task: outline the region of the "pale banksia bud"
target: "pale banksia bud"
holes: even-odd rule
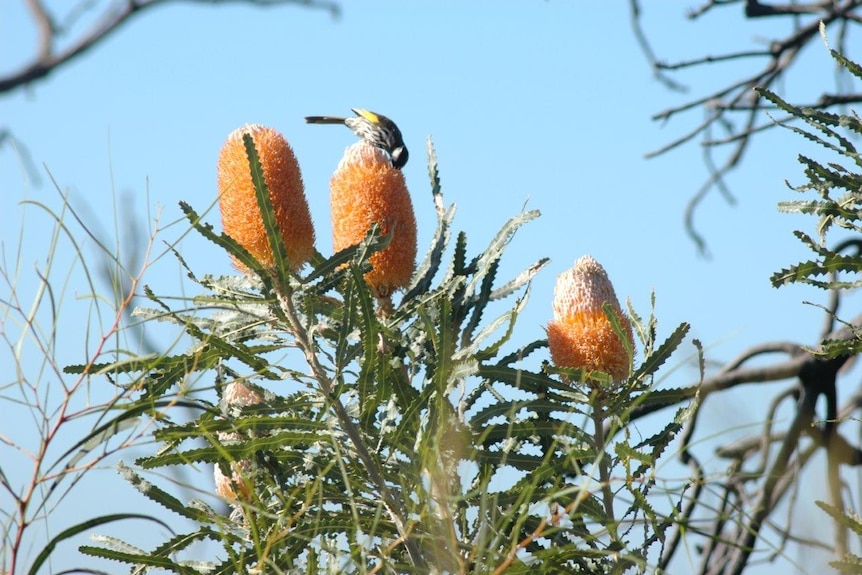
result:
[[[230,461],[231,477],[225,476],[217,462],[214,467],[214,477],[216,492],[219,496],[231,501],[238,499],[236,498],[248,499],[251,493],[248,486],[248,476],[253,469],[251,462],[246,460]],[[263,398],[259,393],[240,382],[234,381],[225,386],[222,396],[222,405],[227,412],[232,406],[244,407],[264,402]],[[220,432],[219,439],[222,443],[240,440],[239,434]]]
[[[621,309],[612,285],[605,271],[599,263],[590,256],[584,256],[575,262],[574,266],[559,276],[555,287],[553,304],[554,318],[548,325],[547,332],[552,361],[559,367],[582,369],[607,373],[617,381],[624,381],[629,375],[631,362],[627,347],[631,350],[633,343],[631,323]],[[625,334],[626,343],[618,336],[603,309],[604,302],[611,306]]]

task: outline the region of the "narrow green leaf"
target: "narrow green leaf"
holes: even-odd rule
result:
[[[427,143],[428,168],[432,197],[437,215],[437,226],[432,238],[430,247],[423,260],[417,267],[410,285],[402,299],[402,305],[429,291],[433,278],[439,270],[443,253],[448,245],[451,234],[451,225],[454,219],[455,210],[454,206],[444,209],[437,159],[433,144],[429,136]]]
[[[643,363],[637,368],[629,380],[630,382],[637,381],[656,372],[679,346],[682,342],[690,329],[689,323],[682,322],[674,331],[655,351],[654,353],[644,359]]]
[[[544,415],[552,413],[572,413],[581,414],[581,410],[577,406],[562,404],[558,400],[536,399],[534,400],[523,400],[499,401],[482,409],[470,418],[470,422],[474,429],[481,430],[493,419],[498,417],[505,418],[513,418],[523,412]]]
[[[478,292],[470,299],[470,305],[472,308],[472,313],[468,322],[462,331],[461,341],[466,344],[473,339],[473,334],[480,321],[485,308],[490,301],[490,296],[500,261],[498,258],[489,262],[487,271],[485,273]]]
[[[811,261],[803,262],[777,272],[769,278],[774,287],[779,287],[792,283],[801,282],[813,284],[810,276],[820,276],[835,272],[858,273],[862,268],[862,262],[858,257],[835,254],[825,257],[821,261]]]
[[[638,399],[638,408],[657,406],[662,407],[669,407],[691,399],[696,396],[698,390],[697,386],[690,386],[692,387],[655,390],[649,392],[641,395]]]
[[[830,49],[830,54],[844,67],[852,74],[858,78],[862,80],[862,67],[833,49]]]
[[[200,575],[198,571],[189,566],[185,566],[166,557],[161,557],[150,554],[138,554],[122,552],[117,550],[108,549],[86,545],[79,547],[79,551],[83,554],[104,559],[112,560],[137,566],[141,565],[145,565],[149,567],[156,567],[183,575]]]
[[[117,468],[122,477],[136,489],[145,496],[156,503],[177,514],[190,520],[205,523],[210,523],[214,522],[214,518],[201,510],[184,504],[175,497],[171,495],[152,483],[146,480],[129,467],[119,461]]]
[[[457,234],[456,241],[452,261],[452,266],[448,276],[444,281],[448,282],[452,275],[466,275],[469,271],[466,262],[467,238],[466,233],[462,231]]]
[[[87,532],[98,526],[118,521],[130,519],[139,519],[153,522],[170,532],[170,527],[164,522],[154,517],[148,515],[129,513],[120,513],[101,516],[96,517],[80,523],[66,529],[51,539],[42,550],[31,565],[27,575],[37,575],[38,571],[53,552],[57,545],[80,534]]]
[[[478,375],[487,379],[507,384],[517,389],[539,394],[552,390],[574,395],[574,390],[572,386],[540,373],[531,372],[527,370],[500,365],[482,365],[478,371]]]
[[[480,333],[475,336],[470,344],[459,352],[459,356],[463,354],[468,354],[473,357],[478,361],[487,361],[493,358],[499,351],[511,338],[514,333],[517,319],[519,315],[524,309],[526,302],[526,298],[521,298],[516,303],[513,309],[499,317],[484,328]],[[503,323],[507,324],[505,332],[494,342],[490,345],[480,349],[485,340],[498,330]]]
[[[858,536],[862,536],[862,519],[857,513],[850,509],[844,510],[820,500],[815,500],[816,505],[833,518],[835,521],[851,530]]]
[[[193,227],[205,238],[214,243],[226,251],[259,277],[263,283],[267,293],[271,293],[273,289],[272,278],[266,269],[241,245],[225,233],[217,234],[215,233],[211,224],[202,223],[199,215],[186,202],[179,202],[180,207]]]
[[[249,164],[251,178],[255,189],[256,197],[262,220],[273,255],[275,266],[279,276],[284,282],[288,277],[291,268],[283,238],[282,232],[277,221],[261,163],[251,134],[243,133],[243,140]]]
[[[204,527],[196,531],[177,535],[169,539],[151,551],[150,555],[158,557],[169,557],[179,552],[184,550],[193,544],[207,539],[215,541],[222,541],[227,534],[222,532],[219,532],[207,527]]]
[[[489,299],[495,301],[505,298],[526,285],[550,262],[550,258],[544,257],[522,272],[517,276],[502,286],[496,289],[490,294]]]
[[[814,351],[814,353],[827,359],[831,359],[843,356],[853,356],[862,352],[862,339],[856,338],[847,340],[843,339],[835,340],[830,339],[824,340],[821,343]]]
[[[502,366],[507,366],[512,363],[522,361],[531,355],[535,351],[547,348],[547,339],[541,339],[539,340],[535,340],[523,346],[511,353],[501,358],[496,364]]]
[[[375,413],[379,398],[388,396],[387,391],[378,386],[385,386],[388,378],[379,379],[378,345],[380,344],[380,332],[370,289],[368,287],[363,274],[356,265],[351,265],[350,270],[352,287],[351,294],[355,302],[355,307],[351,306],[351,310],[355,310],[356,316],[356,324],[362,335],[361,341],[363,348],[360,373],[357,382],[358,395],[362,404],[363,419],[367,420],[372,417]]]

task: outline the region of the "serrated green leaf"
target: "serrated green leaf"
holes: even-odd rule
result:
[[[255,415],[245,415],[235,418],[227,419],[213,413],[209,413],[187,424],[171,426],[158,430],[153,434],[156,440],[167,442],[178,442],[187,439],[216,436],[221,433],[238,433],[243,435],[254,434],[275,433],[288,430],[307,433],[325,433],[329,428],[326,423],[312,420],[301,416]]]
[[[629,381],[637,381],[655,373],[661,365],[665,363],[682,342],[686,336],[690,328],[688,323],[682,322],[674,331],[652,354],[645,358],[641,365],[638,367],[629,379]]]
[[[858,536],[862,536],[862,519],[854,510],[844,510],[820,500],[815,500],[816,505],[829,515],[840,524],[850,529]]]
[[[502,451],[489,451],[481,450],[475,452],[475,459],[477,463],[484,464],[492,464],[496,466],[509,466],[524,471],[533,471],[541,465],[544,457],[535,455],[526,454],[513,451],[508,452]]]
[[[262,282],[267,293],[273,293],[272,279],[266,268],[251,255],[242,245],[226,234],[215,234],[211,224],[202,223],[201,218],[188,203],[180,201],[179,206],[194,229],[205,238],[225,250],[239,262],[258,276]]]
[[[519,229],[525,224],[537,218],[542,214],[537,210],[530,210],[517,215],[506,222],[492,239],[486,248],[474,261],[469,267],[475,274],[468,287],[467,293],[474,294],[475,286],[484,280],[484,274],[496,270],[492,266],[493,262],[500,259],[505,248]]]
[[[781,270],[769,277],[773,287],[780,287],[787,284],[800,282],[813,283],[810,276],[820,276],[835,272],[858,273],[862,268],[862,260],[855,256],[848,256],[837,254],[823,257],[822,261],[815,261],[809,260]]]
[[[666,425],[663,429],[633,446],[634,451],[647,447],[651,449],[649,455],[643,455],[638,452],[640,461],[645,464],[640,467],[633,472],[633,477],[639,477],[646,473],[648,468],[654,466],[668,446],[677,436],[682,429],[682,424],[675,420]],[[626,445],[624,442],[619,445]]]
[[[698,389],[696,385],[691,387],[655,390],[642,395],[638,400],[638,408],[653,406],[667,407],[678,404],[683,401],[687,401],[696,396]]]
[[[444,208],[436,154],[430,138],[427,143],[427,150],[429,162],[428,168],[432,197],[437,215],[437,226],[432,238],[430,247],[423,260],[417,267],[410,285],[402,299],[402,306],[429,291],[433,278],[439,270],[443,254],[450,241],[451,233],[451,226],[454,219],[455,211],[454,205],[447,209]]]
[[[485,407],[471,417],[470,422],[473,427],[478,430],[482,428],[491,420],[497,417],[509,418],[514,417],[523,411],[540,415],[548,414],[554,412],[583,414],[579,407],[561,403],[555,399],[551,400],[544,398],[531,400],[502,400]]]
[[[828,359],[832,359],[843,356],[853,356],[862,353],[862,341],[857,337],[853,339],[824,340],[813,352],[817,355]]]
[[[840,121],[839,116],[814,108],[802,108],[791,105],[769,90],[761,87],[756,87],[754,91],[795,117],[800,119],[824,134],[828,137],[836,139],[843,147],[843,149],[811,133],[794,126],[781,123],[782,126],[841,155],[847,155],[855,153],[855,149],[850,141],[842,137],[828,126],[838,126]]]
[[[358,393],[363,405],[363,418],[368,418],[374,415],[377,403],[374,399],[379,391],[381,397],[389,397],[386,389],[381,390],[378,386],[385,386],[388,378],[379,378],[379,370],[384,367],[383,362],[379,361],[378,346],[380,342],[380,333],[371,293],[364,279],[364,275],[356,265],[351,265],[350,270],[352,288],[351,297],[355,302],[355,306],[351,306],[350,310],[356,313],[356,325],[362,334],[361,339],[363,350],[359,376],[357,380]]]
[[[837,561],[830,561],[828,564],[835,569],[838,570],[841,575],[862,575],[862,557],[854,556],[847,557],[843,560]]]
[[[82,554],[120,562],[138,566],[145,565],[149,567],[155,567],[167,570],[183,575],[200,575],[196,570],[188,566],[185,566],[166,557],[160,557],[149,554],[138,554],[122,552],[117,550],[108,549],[86,545],[82,545],[78,549]]]
[[[835,60],[839,62],[840,65],[847,69],[850,73],[858,78],[862,79],[862,67],[833,49],[830,49],[830,53]]]
[[[496,364],[502,366],[507,366],[512,363],[522,361],[528,357],[535,351],[547,348],[547,339],[540,339],[529,343],[523,346],[511,353],[501,358]]]
[[[176,535],[154,549],[149,553],[154,556],[170,557],[196,543],[207,539],[215,541],[221,541],[225,538],[226,534],[222,532],[215,531],[207,527],[203,527],[196,531]]]
[[[313,270],[302,281],[307,284],[323,277],[336,277],[333,281],[326,283],[327,288],[331,287],[335,281],[339,279],[341,274],[339,270],[350,262],[358,258],[357,253],[361,246],[355,245],[343,249],[337,252],[328,258],[321,258],[315,262]]]
[[[517,389],[539,394],[552,390],[570,394],[574,397],[583,397],[574,395],[576,391],[572,386],[540,373],[536,373],[521,369],[502,365],[482,365],[479,370],[477,375],[490,380],[507,384]]]
[[[822,247],[816,242],[808,235],[803,232],[799,231],[794,231],[793,234],[804,244],[810,249],[819,255],[823,256],[827,256],[830,252],[826,249]]]
[[[860,189],[860,179],[858,175],[832,170],[805,156],[799,155],[799,161],[805,165],[809,171],[809,179],[816,177],[823,183],[827,183],[831,187],[836,187],[844,189],[848,191],[855,192]]]
[[[117,464],[117,470],[123,477],[128,482],[136,489],[145,496],[154,502],[177,514],[190,520],[205,523],[214,523],[214,518],[199,509],[185,505],[176,498],[142,477],[132,469],[121,462]]]
[[[257,437],[245,438],[239,442],[189,449],[182,451],[177,450],[159,455],[143,457],[136,459],[136,464],[145,469],[153,469],[173,465],[181,465],[193,463],[213,463],[227,458],[234,460],[251,458],[260,452],[267,451],[274,451],[273,456],[280,457],[290,455],[290,449],[301,447],[305,448],[317,442],[329,443],[332,439],[332,433],[326,428],[319,432],[313,429],[305,431],[299,429],[283,428],[278,432]],[[283,449],[284,454],[276,452]]]
[[[778,203],[778,211],[784,213],[813,214],[817,214],[824,202],[817,200],[790,200],[788,201],[782,201]]]
[[[475,336],[470,344],[459,352],[459,356],[467,354],[479,361],[487,361],[493,358],[497,354],[504,344],[508,342],[514,333],[517,318],[524,308],[526,303],[526,298],[522,298],[517,301],[515,307],[510,311],[499,317],[484,328],[480,333]],[[498,330],[503,323],[508,323],[506,330],[492,345],[479,349],[485,340]]]
[[[242,137],[249,165],[251,179],[254,187],[261,218],[273,256],[275,267],[279,277],[284,281],[288,278],[291,267],[284,242],[282,232],[276,218],[269,191],[258,153],[254,144],[253,136],[249,133],[244,133]]]
[[[582,437],[583,433],[581,429],[570,422],[549,417],[545,419],[534,419],[509,423],[490,424],[483,427],[478,441],[486,448],[493,444],[512,439],[526,440],[534,437],[539,438],[550,438],[555,435],[576,438]]]
[[[98,526],[129,519],[139,519],[153,522],[170,531],[169,525],[158,519],[147,515],[130,513],[121,513],[101,516],[96,517],[80,523],[66,529],[51,539],[43,548],[31,565],[27,575],[37,575],[38,571],[53,552],[58,544],[78,535],[89,531]]]
[[[468,305],[472,308],[472,312],[467,324],[462,331],[461,341],[463,346],[467,344],[473,339],[474,332],[481,320],[484,310],[490,301],[490,296],[499,266],[500,260],[496,259],[488,263],[487,269],[477,274],[477,277],[483,276],[478,292],[471,297]],[[468,294],[471,289],[470,284],[468,284]]]
[[[446,278],[444,278],[444,283],[449,283],[448,281],[452,276],[456,275],[460,276],[465,275],[470,272],[466,263],[467,237],[465,232],[461,231],[457,235],[453,253],[452,264]]]

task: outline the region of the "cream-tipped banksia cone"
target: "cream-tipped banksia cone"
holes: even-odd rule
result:
[[[590,371],[599,371],[611,375],[616,382],[624,381],[630,373],[631,363],[627,347],[632,350],[633,342],[631,323],[621,308],[612,285],[603,267],[590,256],[583,256],[575,262],[574,266],[559,276],[555,287],[553,304],[554,318],[548,325],[547,334],[552,360],[556,366],[566,368],[578,368]],[[625,334],[627,341],[621,341],[603,310],[603,303],[608,303],[612,308]]]
[[[410,196],[401,170],[394,168],[387,153],[362,140],[347,148],[330,182],[334,250],[338,251],[358,244],[365,238],[373,223],[378,223],[382,235],[393,232],[392,240],[386,248],[373,254],[369,259],[373,269],[366,274],[365,278],[378,298],[386,298],[395,290],[406,287],[414,271],[417,249],[416,222]]]
[[[218,179],[219,201],[224,231],[253,255],[259,262],[268,267],[274,267],[274,256],[265,230],[257,200],[243,138],[246,133],[252,135],[270,194],[270,199],[292,269],[296,270],[312,257],[314,248],[314,230],[298,163],[291,147],[282,135],[274,129],[259,125],[247,125],[232,132],[221,149],[218,160]],[[235,266],[242,271],[248,271],[241,263],[234,261]]]

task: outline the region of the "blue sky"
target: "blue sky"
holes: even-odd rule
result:
[[[702,118],[699,109],[661,126],[649,116],[752,70],[737,63],[686,72],[677,78],[692,88],[687,96],[670,92],[656,81],[632,35],[627,2],[386,2],[346,3],[340,18],[301,8],[257,9],[179,3],[148,11],[87,54],[44,80],[0,98],[0,123],[25,145],[38,169],[40,182],[31,181],[12,147],[0,147],[0,253],[5,268],[19,266],[19,290],[25,303],[47,254],[49,218],[21,200],[30,199],[59,210],[60,198],[47,173],[111,242],[130,243],[129,230],[115,215],[131,213],[149,223],[160,213],[161,239],[175,242],[186,229],[176,202],[183,199],[202,213],[215,205],[215,158],[228,133],[246,123],[263,123],[281,130],[293,146],[301,165],[321,251],[329,254],[328,179],[353,135],[342,127],[305,125],[304,115],[346,115],[353,106],[385,113],[399,124],[412,155],[405,171],[420,226],[420,253],[435,226],[424,149],[428,135],[435,141],[446,202],[457,204],[456,229],[465,229],[475,254],[506,221],[526,206],[544,214],[515,237],[502,270],[509,277],[544,255],[553,260],[536,281],[516,338],[521,341],[542,337],[556,276],[583,254],[591,254],[606,268],[621,299],[630,298],[640,313],[647,314],[652,289],[656,291],[660,334],[666,336],[681,320],[692,323],[692,334],[707,345],[709,358],[720,362],[759,342],[788,339],[813,345],[821,314],[802,300],[825,301],[821,292],[797,287],[773,289],[767,279],[772,272],[809,256],[790,232],[798,227],[812,233],[813,220],[777,213],[776,202],[793,197],[783,180],[802,181],[796,155],[806,144],[785,130],[772,130],[754,142],[743,165],[727,178],[739,204],[733,208],[714,193],[703,203],[696,220],[713,256],[705,260],[684,233],[682,221],[685,204],[707,175],[697,142],[648,162],[643,155],[682,134]],[[733,6],[693,24],[683,17],[691,2],[645,2],[644,24],[658,54],[669,61],[753,46],[785,31],[773,22],[742,22]],[[80,363],[95,334],[79,337],[90,311],[82,276],[57,272],[67,299],[60,310],[58,357],[59,363]],[[0,72],[16,69],[34,52],[35,36],[20,5],[6,1],[0,9]],[[832,60],[818,42],[803,54],[800,71],[782,87],[806,101],[834,85]],[[703,423],[727,427],[760,420],[768,396],[747,390],[714,402]],[[230,263],[214,246],[190,235],[180,245],[184,258],[198,273],[232,274]],[[180,294],[182,275],[171,255],[157,261],[144,280],[159,294]],[[669,364],[667,385],[690,385],[697,375],[687,361],[690,345]],[[132,509],[140,498],[108,469],[93,489],[108,489]],[[20,421],[5,403],[0,436]],[[61,241],[58,271],[72,265],[68,244]],[[75,500],[57,513],[90,513],[92,508]],[[218,224],[218,210],[210,209],[206,219]],[[96,253],[81,233],[85,253]]]

